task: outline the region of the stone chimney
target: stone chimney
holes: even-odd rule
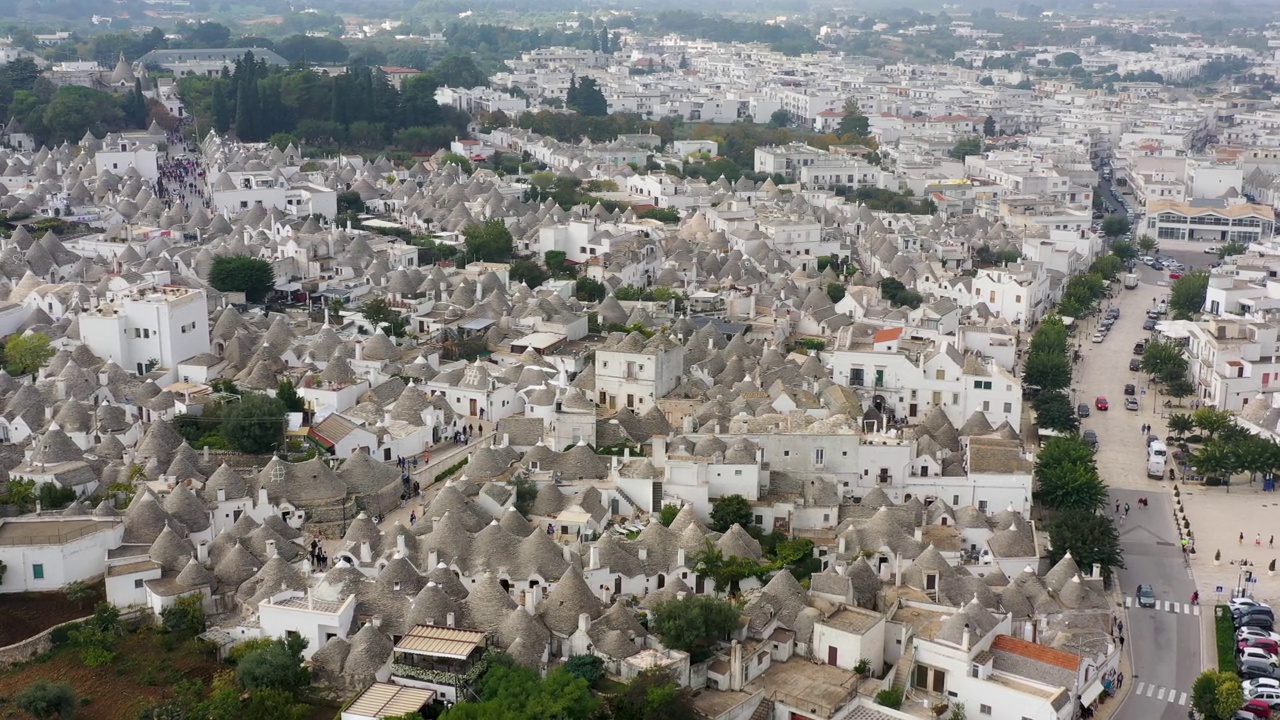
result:
[[[660,468],[665,466],[667,455],[667,437],[664,435],[654,435],[651,439],[651,461],[654,466]]]
[[[965,623],[962,638],[962,647],[967,653],[971,648],[971,632],[969,623]]]
[[[273,558],[277,556],[276,541],[269,539],[265,541],[267,559]]]
[[[846,538],[842,535],[837,537],[837,551],[839,554],[843,554],[847,552],[847,542]]]
[[[196,546],[196,557],[197,561],[203,564],[208,564],[208,541],[201,541]]]
[[[638,556],[641,561],[647,561],[647,548],[643,547],[638,547]]]
[[[601,560],[600,555],[600,549],[597,544],[593,544],[590,548],[589,553],[589,558],[588,569],[599,569]]]
[[[221,503],[226,501],[226,492],[225,488],[218,488],[216,492],[217,500],[220,504]]]
[[[578,617],[578,630],[585,634],[589,629],[591,622],[589,613],[580,613]]]
[[[373,615],[370,620],[370,624],[375,628],[380,628],[382,623],[382,617],[379,615]]]
[[[404,533],[397,533],[396,540],[397,538],[397,548],[400,555],[403,556],[407,553],[406,540]]]
[[[372,549],[370,543],[366,540],[362,540],[360,544],[359,554],[361,563],[372,563]]]
[[[736,639],[732,641],[730,651],[730,691],[741,691],[743,684],[743,664],[742,647]]]
[[[438,550],[431,550],[428,552],[427,567],[430,568],[435,568],[439,563],[439,557]]]
[[[524,605],[525,610],[532,616],[536,616],[538,606],[540,602],[538,587],[528,589],[524,593],[525,600]]]
[[[677,556],[676,567],[686,567],[686,552],[684,548],[677,548]]]
[[[452,628],[456,626],[456,618],[454,612],[448,612],[446,616],[446,626]]]

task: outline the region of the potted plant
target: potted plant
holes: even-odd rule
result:
[[[871,661],[867,658],[860,658],[853,670],[854,674],[860,677],[871,677]]]
[[[1214,560],[1214,566],[1220,566],[1221,562],[1221,553],[1220,549],[1215,551]]]

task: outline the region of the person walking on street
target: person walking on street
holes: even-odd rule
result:
[[[1261,540],[1260,533],[1259,533],[1255,535],[1255,546],[1260,548],[1261,544]]]
[[[1242,531],[1239,535],[1238,540],[1238,544],[1242,545],[1243,543],[1244,538],[1244,534]]]
[[[1130,510],[1130,504],[1126,502],[1124,505],[1124,514],[1126,517]]]

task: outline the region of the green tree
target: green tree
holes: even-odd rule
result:
[[[514,282],[522,282],[532,289],[540,286],[549,278],[548,273],[534,261],[521,259],[511,262],[509,270],[509,279]]]
[[[771,127],[778,128],[784,128],[790,125],[792,121],[788,111],[780,109],[773,112],[770,117],[769,124]]]
[[[984,151],[984,143],[981,137],[976,135],[959,139],[948,154],[954,159],[963,161],[967,156],[974,155],[981,155]]]
[[[288,379],[282,379],[278,384],[276,396],[284,405],[288,412],[303,412],[305,409],[305,403],[302,397],[298,393],[292,381]]]
[[[4,345],[5,368],[9,374],[16,377],[33,373],[40,369],[55,353],[48,336],[41,333],[11,334]]]
[[[1138,257],[1139,251],[1138,247],[1131,241],[1127,240],[1114,240],[1111,245],[1111,253],[1123,262],[1128,262]]]
[[[1034,473],[1039,501],[1047,508],[1060,511],[1073,510],[1095,511],[1104,507],[1108,498],[1107,487],[1099,477],[1092,449],[1077,435],[1057,437],[1050,437],[1044,444],[1037,458]]]
[[[1049,524],[1050,552],[1050,563],[1057,563],[1069,550],[1076,563],[1087,568],[1096,562],[1101,566],[1104,577],[1109,577],[1113,569],[1125,567],[1118,532],[1110,516],[1092,511],[1074,509],[1057,513]]]
[[[1239,241],[1231,241],[1219,247],[1218,255],[1220,259],[1224,259],[1228,257],[1244,254],[1248,248],[1245,244]]]
[[[856,137],[866,137],[870,134],[869,129],[869,118],[862,113],[856,101],[852,99],[847,99],[843,107],[843,114],[837,130],[837,135],[852,135]]]
[[[1153,237],[1148,235],[1144,235],[1139,238],[1138,245],[1139,250],[1146,255],[1150,255],[1158,251],[1159,247],[1158,241]]]
[[[562,718],[566,720],[590,720],[598,714],[601,702],[593,696],[586,681],[570,673],[562,666],[555,668],[543,680],[535,670],[516,666],[506,656],[499,656],[490,662],[489,668],[477,683],[478,701],[460,702],[442,713],[441,720],[489,720],[496,718],[515,720],[539,720],[543,718]]]
[[[67,600],[78,607],[82,607],[88,602],[92,601],[97,595],[95,588],[82,581],[74,581],[65,585],[64,594]]]
[[[466,251],[472,258],[486,262],[505,262],[510,258],[513,252],[513,239],[510,231],[502,221],[497,219],[487,221],[481,224],[472,224],[463,229]]]
[[[731,495],[723,496],[714,502],[710,516],[713,529],[719,532],[725,532],[736,523],[745,529],[751,526],[754,518],[753,508],[748,500],[741,495],[733,494]]]
[[[586,302],[599,302],[603,300],[607,294],[607,288],[601,283],[591,278],[581,277],[575,283],[575,295],[578,300]]]
[[[1153,376],[1168,377],[1180,371],[1185,373],[1186,367],[1186,359],[1181,348],[1171,342],[1155,341],[1147,343],[1144,347],[1141,363],[1142,370]]]
[[[231,112],[224,88],[225,82],[218,80],[213,83],[212,98],[212,120],[214,129],[221,135],[227,134],[231,126]]]
[[[306,639],[296,635],[278,638],[269,645],[246,654],[237,663],[235,677],[237,683],[247,690],[271,689],[294,693],[310,683],[310,670],[303,666],[302,652],[307,646]]]
[[[391,337],[404,337],[406,321],[400,311],[390,305],[385,297],[374,297],[360,305],[359,312],[374,329],[383,328]]]
[[[1234,673],[1214,670],[1206,670],[1194,681],[1191,696],[1191,704],[1204,720],[1228,720],[1245,701],[1240,680]]]
[[[221,419],[219,434],[237,450],[249,454],[263,454],[272,452],[283,441],[286,409],[284,403],[274,397],[259,393],[246,392],[237,400],[220,404],[219,413]]]
[[[16,706],[21,710],[37,720],[68,720],[74,717],[79,704],[78,697],[70,684],[65,682],[52,683],[44,679],[39,679],[21,689],[14,698]]]
[[[1177,376],[1168,378],[1164,380],[1165,385],[1163,389],[1164,394],[1179,400],[1190,396],[1195,393],[1195,386],[1184,376]]]
[[[1038,427],[1057,432],[1075,432],[1079,427],[1079,419],[1066,393],[1059,391],[1042,391],[1032,403],[1036,413],[1036,422]]]
[[[345,191],[337,195],[337,211],[339,215],[359,214],[365,212],[365,204],[359,193],[355,191]]]
[[[544,263],[549,273],[554,277],[558,277],[566,271],[567,255],[564,251],[554,250],[549,250],[544,255]]]
[[[673,504],[668,503],[662,506],[659,517],[659,522],[664,526],[668,527],[673,523],[679,512],[680,508]]]
[[[1050,315],[1043,320],[1032,336],[1029,349],[1030,354],[1044,353],[1061,355],[1065,356],[1068,352],[1068,333],[1060,317],[1056,315]]]
[[[1212,438],[1234,426],[1234,422],[1232,412],[1205,406],[1198,408],[1191,413],[1191,419],[1195,426],[1203,432],[1208,438]]]
[[[1047,390],[1060,390],[1070,386],[1072,377],[1072,369],[1070,361],[1065,354],[1042,352],[1028,354],[1024,369],[1023,383]]]
[[[193,638],[206,630],[206,618],[203,606],[203,596],[197,593],[182,596],[172,605],[161,611],[162,624],[166,632],[185,638]]]
[[[638,301],[642,300],[644,292],[640,287],[628,284],[618,287],[614,292],[615,299],[622,301]]]
[[[844,299],[846,295],[847,288],[844,284],[832,282],[828,284],[825,289],[827,295],[833,303],[837,303]]]
[[[664,646],[690,653],[699,661],[709,656],[717,643],[725,639],[740,626],[740,612],[734,603],[708,595],[688,595],[683,598],[666,600],[654,606],[651,622],[652,631],[662,640]]]
[[[591,686],[604,677],[603,659],[594,655],[572,655],[565,663],[564,667],[571,674],[584,680]]]
[[[987,115],[984,120],[983,129],[983,135],[988,138],[996,136],[996,124],[993,117],[991,115]]]
[[[608,102],[594,78],[577,78],[575,86],[571,86],[572,99],[566,99],[566,106],[585,117],[603,117],[608,115]]]
[[[628,684],[625,690],[608,698],[609,714],[612,720],[695,720],[703,716],[695,712],[690,691],[676,683],[671,673],[660,667],[641,673]]]
[[[1116,238],[1124,235],[1130,231],[1131,227],[1130,222],[1126,216],[1118,213],[1106,216],[1103,221],[1101,227],[1103,235],[1109,238]]]
[[[1191,319],[1199,315],[1204,307],[1209,278],[1208,273],[1203,271],[1194,271],[1183,275],[1172,284],[1168,306],[1174,319],[1181,320]]]
[[[1059,54],[1054,57],[1054,64],[1062,68],[1071,68],[1082,64],[1082,58],[1076,53],[1067,51]]]
[[[244,255],[215,257],[208,279],[210,285],[221,292],[244,292],[247,302],[262,303],[275,286],[275,273],[271,263],[265,260]]]

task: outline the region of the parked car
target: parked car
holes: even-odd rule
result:
[[[1262,720],[1269,720],[1272,716],[1272,705],[1263,699],[1250,699],[1243,705],[1241,709],[1256,716]]]
[[[1170,271],[1167,277],[1171,280],[1176,280],[1181,279],[1182,275],[1176,271]]]
[[[1280,691],[1280,680],[1269,678],[1258,678],[1242,682],[1242,689],[1246,697],[1252,697],[1254,693],[1264,691]]]
[[[1242,678],[1246,680],[1265,679],[1273,679],[1280,680],[1280,668],[1276,664],[1250,659],[1238,662],[1238,672]]]
[[[1251,614],[1234,620],[1234,624],[1237,629],[1246,628],[1256,628],[1268,631],[1272,631],[1274,627],[1274,617],[1269,615],[1259,614]]]
[[[1137,411],[1139,408],[1139,402],[1136,397],[1126,397],[1124,402],[1126,410]]]
[[[1237,628],[1248,626],[1260,626],[1251,621],[1257,620],[1266,622],[1268,629],[1275,624],[1274,614],[1270,609],[1258,608],[1251,608],[1241,611],[1232,610],[1234,623]]]
[[[1142,584],[1137,587],[1136,596],[1139,607],[1148,608],[1156,608],[1156,598],[1153,590],[1150,585]]]
[[[1092,337],[1092,343],[1102,343],[1105,338],[1105,333],[1101,332],[1095,332]]]
[[[1084,418],[1090,416],[1090,409],[1088,405],[1084,403],[1078,405],[1077,411],[1078,417]]]
[[[1130,371],[1141,371],[1141,360],[1137,358],[1130,359],[1129,368]]]
[[[1098,438],[1097,434],[1094,430],[1091,429],[1083,431],[1082,435],[1082,440],[1096,451],[1098,444]]]
[[[1142,355],[1145,351],[1145,341],[1138,341],[1133,347],[1133,355]]]
[[[1250,597],[1244,596],[1229,599],[1228,605],[1230,609],[1234,610],[1238,608],[1253,606],[1270,608],[1269,604],[1262,602]]]
[[[1242,604],[1244,605],[1229,606],[1233,618],[1238,618],[1244,615],[1251,614],[1265,614],[1274,617],[1274,611],[1270,606],[1262,604]]]
[[[1270,638],[1251,637],[1237,641],[1237,653],[1247,648],[1258,648],[1273,655],[1280,656],[1280,644]]]
[[[1096,410],[1105,411],[1109,409],[1109,405],[1107,399],[1103,396],[1098,396],[1095,400],[1094,405]]]
[[[1210,245],[1204,248],[1203,253],[1207,255],[1215,255],[1219,254],[1220,250],[1219,246],[1215,245]]]
[[[1241,660],[1250,659],[1254,659],[1276,664],[1280,664],[1280,656],[1260,648],[1249,647],[1238,650],[1238,655]]]
[[[1151,331],[1156,330],[1157,320],[1153,318],[1148,318],[1150,319],[1145,320],[1141,328],[1146,331]]]
[[[1134,384],[1126,384],[1124,387],[1124,395],[1129,396],[1134,396],[1136,393],[1136,389]]]
[[[1236,639],[1241,640],[1250,637],[1275,640],[1280,645],[1280,633],[1275,633],[1262,630],[1255,628],[1242,628],[1236,632]]]

